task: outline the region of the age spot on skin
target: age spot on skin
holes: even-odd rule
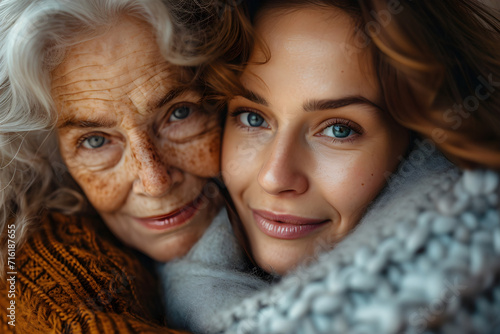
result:
[[[96,209],[100,209],[99,203],[103,203],[107,202],[111,198],[115,198],[117,193],[119,189],[118,182],[120,178],[115,174],[108,174],[106,178],[97,178],[91,174],[84,174],[80,175],[76,175],[75,179],[77,180],[79,184],[85,192],[92,192],[99,195],[93,198],[92,204]],[[116,201],[115,207],[121,207],[121,202]]]
[[[168,175],[168,168],[166,162],[162,160],[157,151],[154,144],[148,134],[144,131],[136,135],[133,142],[138,143],[132,147],[132,156],[138,170],[141,174],[144,173],[143,177],[148,180],[150,180],[156,184],[159,185],[167,184],[169,182]]]
[[[217,123],[210,127],[202,133],[196,136],[191,137],[189,142],[175,143],[166,142],[161,148],[165,155],[169,156],[169,164],[192,173],[199,176],[206,177],[212,177],[219,172],[219,165],[218,158],[221,144],[220,127]]]

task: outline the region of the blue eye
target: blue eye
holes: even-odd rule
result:
[[[186,118],[193,112],[193,108],[190,106],[185,105],[175,108],[171,115],[169,119],[169,121],[178,121]]]
[[[263,117],[256,113],[252,112],[244,112],[239,115],[239,119],[245,126],[250,127],[269,127],[268,123],[265,121]]]
[[[85,139],[82,144],[83,146],[84,147],[88,149],[96,149],[101,147],[109,142],[109,140],[102,136],[95,135]]]
[[[323,134],[330,137],[338,138],[343,139],[341,138],[346,138],[352,135],[352,134],[356,132],[349,127],[345,125],[341,124],[336,124],[329,126],[323,130],[322,134]]]

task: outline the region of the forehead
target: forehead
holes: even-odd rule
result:
[[[354,41],[355,35],[355,24],[348,14],[335,8],[321,9],[314,7],[305,7],[291,10],[275,9],[266,9],[259,17],[257,24],[257,32],[262,38],[270,53],[270,59],[264,63],[265,52],[258,48],[253,52],[249,67],[242,77],[245,84],[258,85],[259,79],[263,80],[269,88],[273,86],[279,86],[291,93],[296,94],[305,93],[302,85],[306,84],[312,90],[319,94],[327,94],[330,98],[334,90],[340,94],[360,94],[372,99],[376,99],[379,91],[378,82],[372,63],[372,55],[368,48],[364,49],[357,48]]]
[[[125,18],[115,25],[97,37],[79,43],[67,49],[63,62],[52,71],[52,84],[51,91],[59,111],[63,116],[67,113],[82,110],[97,111],[101,106],[105,110],[116,109],[116,105],[130,104],[138,113],[147,113],[153,109],[168,92],[179,87],[183,73],[180,68],[170,64],[162,57],[151,27],[147,24],[136,19]]]

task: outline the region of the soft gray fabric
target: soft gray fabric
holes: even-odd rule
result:
[[[396,172],[388,176],[388,185],[371,206],[357,228],[334,249],[323,251],[315,262],[294,271],[277,284],[252,294],[252,289],[233,295],[234,291],[221,289],[223,283],[208,283],[219,288],[208,291],[200,280],[194,285],[188,283],[182,288],[204,294],[204,304],[199,304],[199,310],[211,308],[211,299],[228,298],[231,305],[197,323],[197,328],[206,333],[406,333],[500,333],[500,250],[499,175],[490,171],[460,171],[432,148],[417,146]],[[237,277],[241,286],[247,280],[254,282],[255,278],[248,275]],[[181,305],[187,302],[181,298],[177,300]],[[190,268],[196,277],[197,268]]]
[[[203,236],[184,258],[164,264],[159,266],[160,277],[163,282],[163,290],[167,313],[167,321],[169,327],[187,329],[194,333],[206,333],[206,325],[212,323],[215,314],[222,309],[226,309],[236,304],[252,292],[265,288],[268,284],[251,274],[246,272],[247,266],[245,256],[236,239],[230,225],[226,210],[222,209]]]

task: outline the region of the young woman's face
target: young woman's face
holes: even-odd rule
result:
[[[166,62],[160,53],[150,26],[136,20],[124,18],[120,23],[101,36],[78,44],[68,50],[63,63],[52,72],[52,94],[59,114],[58,131],[61,154],[72,176],[83,190],[88,199],[117,237],[127,244],[160,261],[166,261],[186,253],[204,232],[217,211],[220,200],[214,196],[214,187],[210,187],[209,178],[219,173],[220,127],[218,117],[203,110],[200,105],[200,93],[179,84],[181,70]]]
[[[405,153],[408,143],[408,132],[396,124],[383,109],[383,101],[374,71],[369,65],[369,58],[363,49],[352,54],[343,52],[352,39],[353,27],[347,15],[335,10],[301,9],[293,12],[267,11],[260,19],[256,28],[269,48],[271,56],[269,62],[257,64],[264,59],[260,50],[254,50],[251,62],[242,75],[242,82],[246,92],[230,101],[223,142],[222,162],[223,176],[246,232],[254,259],[262,269],[282,274],[315,253],[316,247],[329,248],[354,227],[369,204],[385,184],[385,174],[394,170],[398,164],[398,157]]]

